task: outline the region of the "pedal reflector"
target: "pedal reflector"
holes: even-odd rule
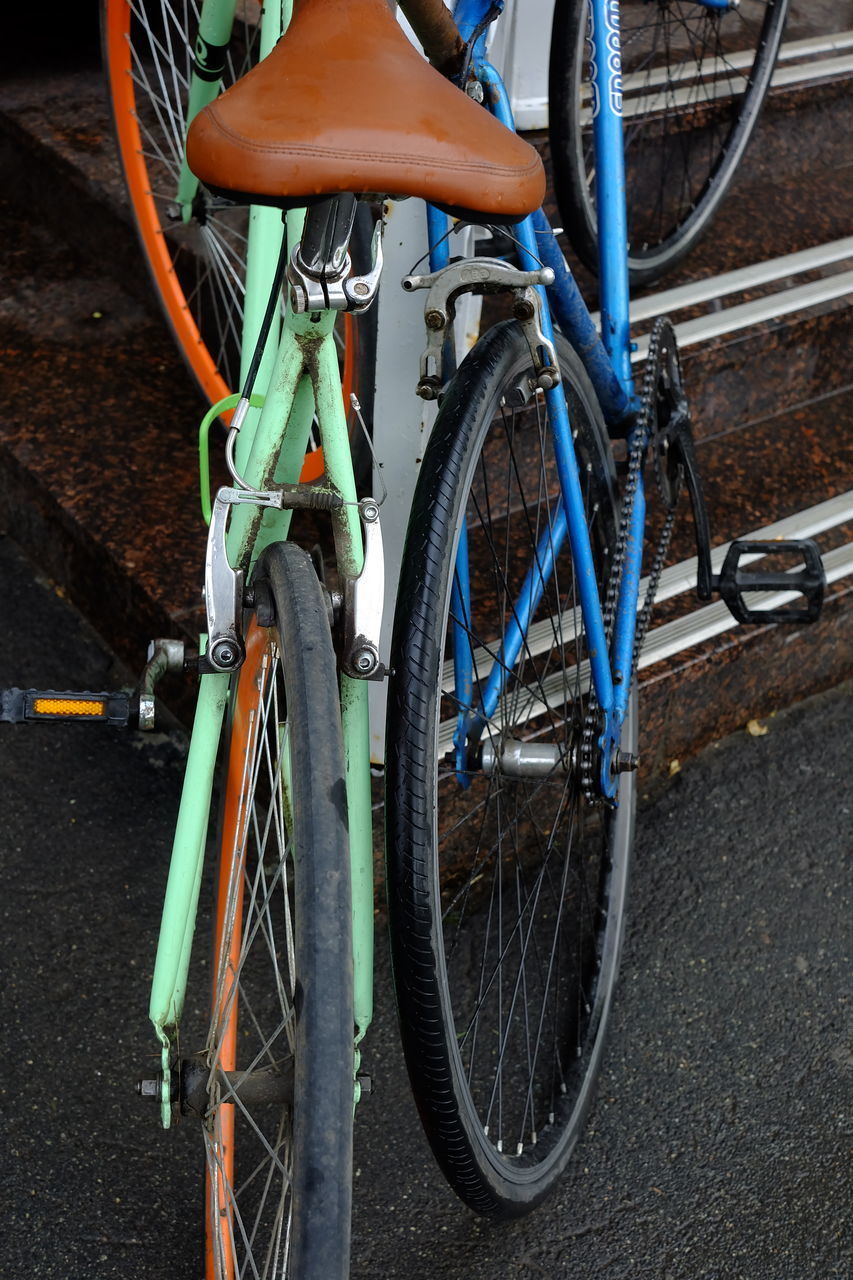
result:
[[[78,721],[99,722],[114,726],[127,726],[131,712],[131,695],[125,691],[111,692],[81,692],[9,688],[0,690],[0,721],[15,723],[38,721]]]
[[[42,696],[33,698],[32,711],[35,716],[45,716],[103,718],[106,713],[106,699],[58,697]]]

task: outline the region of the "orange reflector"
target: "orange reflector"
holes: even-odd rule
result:
[[[51,697],[37,697],[33,703],[33,711],[40,715],[59,715],[63,716],[74,715],[86,716],[97,715],[104,715],[106,710],[106,704],[104,700],[90,698],[86,699],[73,699],[66,697],[59,698]]]

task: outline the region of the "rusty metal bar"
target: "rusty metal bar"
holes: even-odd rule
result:
[[[452,15],[441,0],[399,0],[399,5],[421,43],[431,64],[443,74],[449,77],[458,73],[461,69],[465,46]]]

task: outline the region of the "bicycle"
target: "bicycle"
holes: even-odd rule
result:
[[[788,8],[788,0],[732,4],[728,0],[622,1],[620,12],[622,80],[630,280],[633,286],[647,286],[678,264],[706,233],[730,186],[757,125],[777,59]],[[594,150],[591,133],[595,86],[585,45],[589,18],[588,0],[555,0],[549,79],[551,151],[557,200],[571,245],[588,270],[598,272]]]
[[[660,543],[638,613],[645,500],[643,461],[651,453],[672,516],[680,487],[690,490],[697,530],[701,592],[717,588],[746,621],[816,617],[823,588],[810,544],[737,544],[715,582],[674,337],[665,324],[656,330],[642,400],[631,382],[625,266],[603,273],[603,341],[597,334],[541,212],[542,162],[513,132],[507,98],[482,49],[489,8],[471,0],[430,46],[435,60],[453,63],[467,96],[427,66],[405,41],[381,0],[309,0],[297,9],[285,38],[233,91],[197,115],[187,143],[190,163],[210,192],[286,208],[287,231],[226,447],[232,480],[212,502],[206,566],[207,642],[189,664],[181,646],[157,642],[141,682],[140,720],[152,721],[154,684],[165,669],[192,666],[201,676],[149,1008],[161,1047],[161,1074],[142,1083],[168,1128],[179,1113],[200,1119],[206,1149],[207,1274],[345,1275],[348,1267],[353,1113],[362,1091],[361,1048],[372,1015],[373,873],[366,683],[387,675],[378,642],[383,589],[379,501],[358,497],[333,332],[337,312],[369,307],[381,276],[381,218],[375,226],[371,269],[353,275],[347,251],[358,193],[391,189],[511,230],[517,259],[447,260],[447,235],[436,238],[430,272],[404,284],[428,290],[421,394],[442,399],[416,491],[392,644],[387,764],[389,915],[404,1048],[416,1098],[435,1154],[454,1188],[478,1213],[511,1217],[538,1205],[565,1169],[592,1100],[619,963],[633,827],[637,750],[636,661],[666,540]],[[181,1044],[181,1017],[222,726],[225,756],[210,1025],[201,1051]],[[442,367],[456,299],[468,290],[508,292],[515,317],[486,332],[445,388]],[[596,122],[602,189],[620,184],[621,124],[608,92]],[[295,512],[327,516],[334,536],[334,571],[287,538]],[[73,697],[28,693],[4,702],[4,719],[65,715]],[[254,390],[283,285],[287,300],[278,354],[262,396]],[[130,716],[129,701],[86,694],[72,714],[117,722]],[[744,572],[741,560],[771,552],[807,560],[800,572]],[[805,608],[757,610],[743,594],[748,587],[805,599]],[[299,479],[315,418],[324,454],[322,481]],[[617,201],[601,200],[602,242],[626,244]],[[628,436],[629,464],[620,495],[608,431]],[[357,137],[371,144],[356,151],[349,121],[356,104],[334,93],[361,74]],[[593,27],[601,84],[616,87],[615,71]],[[264,115],[284,75],[293,97]],[[357,53],[367,47],[373,76],[368,89]],[[478,85],[498,122],[470,100]]]

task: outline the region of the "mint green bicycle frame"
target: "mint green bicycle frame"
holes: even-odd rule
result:
[[[272,276],[282,240],[282,220],[277,210],[262,206],[252,206],[250,210],[246,254],[246,270],[240,377],[242,386],[259,335]],[[236,8],[236,0],[204,0],[201,10],[195,57],[204,66],[208,52],[222,49],[230,41]],[[293,0],[271,0],[262,7],[259,53],[261,59],[271,51],[290,21]],[[193,73],[189,90],[186,122],[188,126],[197,114],[219,94],[220,81]],[[192,205],[200,185],[183,158],[176,196],[184,221],[189,222],[193,216]],[[271,376],[280,334],[280,320],[276,316],[271,327],[257,381],[257,386],[264,387]]]
[[[324,450],[326,483],[347,504],[331,514],[338,570],[342,577],[357,577],[363,565],[363,545],[337,353],[332,333],[337,313],[320,312],[311,317],[294,315],[288,305],[283,321],[277,321],[268,339],[256,386],[265,390],[263,409],[249,411],[238,437],[235,458],[237,469],[252,487],[297,482],[313,426]],[[164,1127],[171,1127],[170,1070],[183,1008],[209,822],[216,758],[233,676],[202,675],[168,877],[149,1010],[162,1050],[161,1118]],[[342,675],[340,694],[346,769],[352,885],[355,1047],[361,1042],[373,1015],[373,860],[367,683]],[[253,208],[250,215],[241,375],[242,379],[256,344],[283,233],[281,214],[275,209]],[[287,537],[291,514],[240,503],[232,511],[226,544],[231,565],[248,573],[264,546]],[[237,0],[205,0],[201,14],[198,50],[227,44]],[[284,0],[280,16],[277,1],[264,7],[260,56],[272,49],[290,15],[290,1]],[[188,121],[218,94],[219,83],[192,75]],[[177,200],[188,211],[199,185],[184,163]],[[299,241],[304,213],[295,210],[287,215],[288,243]]]

